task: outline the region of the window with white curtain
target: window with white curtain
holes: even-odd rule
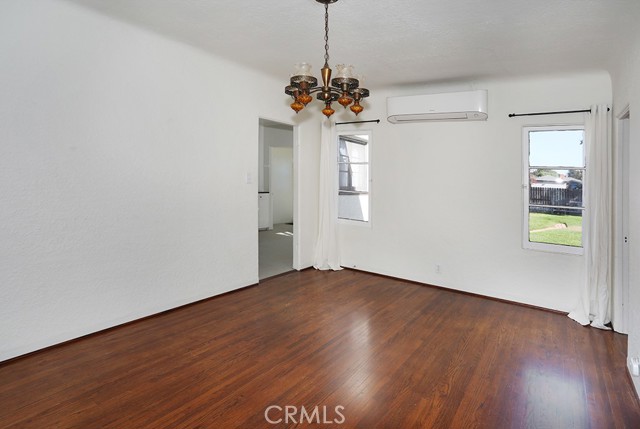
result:
[[[585,208],[585,178],[587,173],[584,125],[565,125],[563,126],[545,126],[523,127],[523,185],[524,193],[523,248],[566,253],[583,254],[583,215]]]
[[[369,223],[370,193],[370,169],[369,160],[370,132],[358,132],[347,134],[338,134],[338,218],[341,219]]]

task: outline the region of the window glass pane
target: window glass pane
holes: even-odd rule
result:
[[[340,162],[364,163],[368,162],[368,135],[351,135],[347,136],[341,136],[340,139],[339,152]]]
[[[338,176],[339,181],[338,202],[338,218],[368,222],[369,220],[369,134],[350,134],[348,135],[340,135],[338,139]]]
[[[367,146],[362,144],[357,143],[347,142],[346,145],[347,150],[349,159],[349,161],[353,163],[360,162],[367,162]]]
[[[340,163],[339,167],[340,191],[347,191],[368,192],[369,186],[369,171],[368,164],[348,164]]]
[[[582,247],[582,210],[576,210],[575,213],[562,213],[546,207],[530,207],[529,218],[529,242],[553,244],[576,247]]]
[[[343,193],[341,192],[338,197],[338,218],[368,222],[369,220],[369,214],[368,210],[369,206],[369,194],[349,193]]]
[[[542,130],[540,131],[529,131],[529,166],[555,166],[578,167],[584,167],[584,130]]]
[[[529,204],[577,207],[583,207],[583,181],[584,169],[559,170],[539,168],[533,168],[529,170]]]

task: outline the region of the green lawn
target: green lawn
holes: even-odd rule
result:
[[[573,215],[557,215],[542,213],[530,213],[529,218],[529,241],[534,242],[556,244],[578,247],[582,246],[582,217]],[[566,225],[566,228],[556,228],[557,224]]]

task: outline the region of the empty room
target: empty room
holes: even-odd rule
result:
[[[0,428],[330,428],[334,429],[475,428],[640,428],[640,256],[640,172],[640,2],[636,0],[443,1],[287,0],[0,0]]]

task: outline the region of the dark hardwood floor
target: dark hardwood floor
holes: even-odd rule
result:
[[[626,336],[581,326],[562,315],[353,271],[321,272],[308,270],[271,279],[252,287],[111,330],[0,365],[0,428],[249,428],[509,428],[640,428],[640,407],[625,369]]]

